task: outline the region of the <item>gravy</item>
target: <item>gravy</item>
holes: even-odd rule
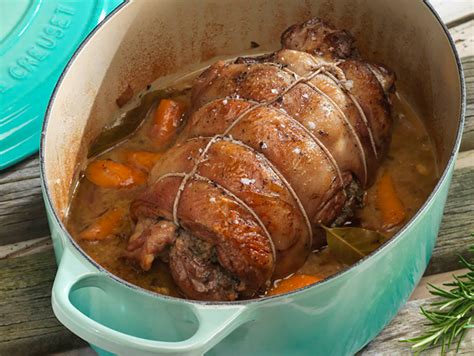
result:
[[[156,259],[150,271],[145,272],[136,268],[120,257],[128,244],[128,239],[132,231],[132,222],[128,216],[120,233],[101,241],[86,241],[77,238],[80,232],[90,225],[95,219],[109,208],[122,207],[127,210],[131,202],[146,186],[142,186],[126,189],[100,188],[81,176],[74,194],[67,221],[68,230],[85,252],[100,265],[115,275],[133,284],[155,292],[172,296],[180,296],[179,290],[174,283],[166,264]],[[392,142],[387,156],[378,171],[377,180],[385,173],[389,173],[394,181],[397,194],[402,202],[407,214],[406,222],[417,212],[436,184],[438,177],[434,147],[422,120],[398,93],[392,96],[394,120]],[[151,116],[149,113],[137,131],[126,139],[93,158],[110,159],[120,162],[125,150],[140,150],[155,151],[146,133],[151,125]],[[325,278],[348,267],[332,256],[328,248],[317,251],[313,251],[304,265],[298,272]],[[376,204],[376,182],[365,194],[365,205],[356,212],[351,225],[374,230],[382,229],[381,215]],[[173,100],[189,102],[189,89],[173,94]],[[398,226],[388,231],[383,232],[391,237],[403,226]],[[179,86],[186,86],[186,82],[180,81]]]

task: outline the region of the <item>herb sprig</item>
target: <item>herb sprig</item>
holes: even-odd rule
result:
[[[458,276],[454,276],[454,281],[450,283],[445,283],[444,286],[451,287],[448,291],[430,284],[431,294],[440,298],[440,299],[432,303],[430,309],[420,308],[422,313],[428,320],[424,333],[417,337],[401,341],[413,343],[412,349],[417,354],[429,348],[437,346],[441,346],[441,354],[445,355],[455,343],[457,353],[464,337],[469,330],[474,328],[474,258],[469,261],[460,256],[460,261],[463,267],[469,270],[466,274]],[[474,253],[474,246],[470,246],[469,252]]]

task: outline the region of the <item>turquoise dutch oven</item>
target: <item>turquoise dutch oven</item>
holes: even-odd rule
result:
[[[39,147],[42,122],[47,106],[55,85],[71,55],[87,35],[103,18],[120,4],[122,0],[70,0],[66,1],[56,0],[0,0],[0,141],[0,170],[4,169],[37,151]]]
[[[461,66],[452,41],[445,27],[427,2],[409,0],[351,1],[220,0],[184,1],[163,0],[159,1],[129,1],[122,5],[89,36],[75,54],[61,77],[50,103],[42,134],[41,165],[43,189],[56,256],[59,266],[52,293],[52,305],[57,318],[68,328],[103,352],[134,355],[165,354],[253,354],[258,355],[293,354],[338,355],[355,353],[376,336],[404,304],[420,279],[428,263],[436,240],[461,135],[465,95]],[[350,29],[357,39],[359,49],[373,60],[387,63],[398,75],[398,88],[426,121],[436,145],[441,176],[437,185],[421,209],[397,235],[376,251],[350,268],[320,283],[288,294],[255,300],[227,303],[198,302],[163,296],[133,286],[104,270],[82,251],[67,232],[64,224],[71,194],[78,175],[85,163],[88,146],[117,110],[115,100],[129,86],[137,93],[158,77],[165,83],[176,74],[193,71],[211,58],[249,53],[251,41],[259,43],[259,52],[269,52],[279,47],[279,35],[287,26],[315,16],[325,18],[342,28]]]

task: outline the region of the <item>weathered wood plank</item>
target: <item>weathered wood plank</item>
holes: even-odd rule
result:
[[[430,0],[430,2],[439,14],[443,21],[449,26],[456,24],[472,15],[474,11],[474,6],[472,0]]]
[[[458,53],[461,58],[465,58],[470,56],[474,56],[474,19],[463,23],[451,29],[450,28],[450,33],[456,46]],[[474,17],[474,13],[472,16]]]
[[[474,150],[470,150],[470,151],[459,152],[458,156],[457,160],[455,164],[455,169],[468,168],[466,167],[474,166]]]
[[[466,120],[464,124],[464,130],[461,143],[461,151],[466,151],[474,149],[474,55],[473,57],[469,57],[463,60],[464,73],[466,80],[466,90],[467,94],[466,107]]]
[[[429,265],[425,274],[428,275],[454,270],[459,268],[458,261],[458,255],[466,256],[469,246],[474,244],[474,239],[471,235],[474,231],[474,166],[467,167],[455,170],[453,177],[437,242]]]
[[[48,236],[49,232],[44,205],[41,193],[39,171],[39,162],[38,157],[34,156],[0,173],[0,245]]]
[[[51,308],[51,290],[56,271],[53,251],[48,251],[29,256],[0,260],[0,355],[22,355],[34,353],[39,354],[54,352],[81,346],[85,343],[62,326],[55,317]]]
[[[21,242],[5,245],[0,245],[0,259],[18,257],[41,252],[49,250],[52,248],[52,242],[50,236],[46,236],[41,238],[23,241]]]
[[[88,347],[83,347],[85,348],[81,348],[73,350],[57,353],[52,354],[49,356],[97,356],[97,354],[92,348]]]
[[[474,149],[474,56],[464,58],[462,60],[465,77],[467,97],[466,98],[466,112],[464,129],[462,141],[460,150],[465,151]],[[473,22],[473,28],[474,26],[474,20]]]

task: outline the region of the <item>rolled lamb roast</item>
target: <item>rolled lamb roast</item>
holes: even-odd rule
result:
[[[335,28],[319,19],[314,19],[299,25],[294,25],[284,32],[281,39],[282,49],[274,53],[258,57],[239,58],[231,62],[218,61],[199,76],[193,85],[191,107],[187,114],[187,120],[174,146],[167,150],[151,173],[147,189],[131,205],[132,216],[136,221],[135,230],[129,241],[125,256],[138,263],[143,270],[149,270],[155,257],[168,263],[175,282],[187,298],[203,300],[232,300],[252,297],[265,292],[272,281],[295,272],[302,266],[312,249],[326,244],[320,226],[340,225],[351,215],[362,193],[374,180],[377,169],[389,146],[392,123],[388,94],[393,89],[395,75],[383,66],[361,60],[350,33]]]

